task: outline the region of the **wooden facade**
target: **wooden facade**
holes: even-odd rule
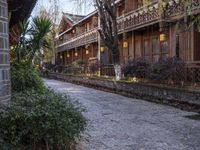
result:
[[[189,63],[196,63],[200,61],[200,50],[199,46],[200,34],[196,30],[195,25],[188,27],[184,26],[185,24],[189,24],[191,18],[185,14],[190,10],[195,15],[200,13],[200,0],[193,0],[190,8],[184,4],[184,0],[172,0],[162,4],[157,0],[152,0],[147,3],[142,0],[121,0],[118,4],[117,16],[119,39],[120,57],[121,63],[127,62],[127,60],[142,57],[153,63],[164,57],[172,57],[176,56]],[[58,59],[62,59],[65,65],[69,64],[78,59],[82,59],[87,61],[91,58],[95,57],[102,63],[107,64],[111,63],[109,59],[110,54],[105,48],[104,53],[101,53],[101,47],[105,47],[102,44],[98,34],[97,29],[100,28],[98,21],[98,12],[94,12],[87,16],[58,36],[57,43],[57,47]],[[67,38],[62,37],[66,33]],[[69,36],[74,33],[74,36]]]
[[[68,65],[72,63],[77,60],[84,60],[87,64],[89,60],[93,59],[97,59],[98,47],[98,14],[96,11],[76,21],[71,21],[75,23],[73,24],[63,24],[63,19],[62,19],[60,27],[62,29],[67,27],[67,29],[58,36],[56,41],[57,49],[57,62],[61,63],[65,65]],[[73,18],[77,18],[76,15],[69,15],[73,17],[68,17],[64,16],[65,20],[73,20]]]

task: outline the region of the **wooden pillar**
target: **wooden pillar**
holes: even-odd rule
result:
[[[72,56],[71,64],[74,60],[73,51],[74,51],[72,48],[71,53],[71,58]]]
[[[92,50],[92,57],[94,57],[94,47],[93,46],[95,45],[91,44]]]
[[[190,61],[194,61],[195,60],[194,56],[195,52],[195,43],[196,39],[195,41],[195,35],[194,26],[192,26],[191,29],[192,30],[191,33],[191,50]],[[198,46],[198,48],[199,48],[199,47]]]

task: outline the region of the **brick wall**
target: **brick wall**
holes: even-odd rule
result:
[[[9,55],[9,40],[8,29],[9,31],[8,24],[8,13],[7,0],[0,0],[0,103],[7,104],[9,103],[10,97],[10,72]]]

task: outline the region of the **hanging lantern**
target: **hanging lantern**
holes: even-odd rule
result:
[[[86,55],[90,54],[89,53],[89,50],[87,48],[86,50]]]
[[[167,35],[163,33],[161,34],[160,35],[160,42],[163,42],[167,40]]]
[[[71,57],[70,56],[69,52],[67,55],[67,58]]]
[[[75,56],[77,57],[78,56],[78,52],[75,52]]]
[[[101,47],[100,50],[101,53],[104,53],[105,49],[104,47]]]
[[[127,41],[124,41],[123,44],[123,48],[128,48],[128,44],[129,45]]]

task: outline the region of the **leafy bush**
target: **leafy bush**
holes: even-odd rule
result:
[[[162,59],[160,60],[156,63],[152,65],[152,69],[151,71],[150,78],[154,80],[169,80],[178,81],[182,81],[184,80],[185,68],[185,63],[180,59],[176,57],[167,57],[169,58]]]
[[[64,65],[56,65],[54,68],[54,72],[62,73],[64,71],[65,67]]]
[[[40,91],[44,89],[44,85],[42,79],[40,78],[38,70],[31,64],[30,63],[22,62],[18,64],[16,63],[11,65],[11,74],[12,90],[15,91],[19,91],[17,92],[23,91],[28,89],[32,89]]]
[[[68,149],[71,142],[77,137],[79,137],[81,132],[84,131],[86,124],[86,120],[81,113],[82,110],[79,105],[76,106],[72,103],[70,98],[54,92],[54,91],[48,89],[39,93],[33,90],[31,91],[26,91],[18,93],[13,93],[11,107],[7,108],[2,107],[0,110],[0,138],[0,147],[3,149],[30,149],[46,149],[50,150],[63,149]]]
[[[86,62],[84,60],[80,59],[77,60],[72,63],[74,67],[80,67],[86,64]]]
[[[93,63],[89,64],[88,68],[90,73],[94,75],[94,74],[98,72],[100,68],[100,65],[97,63]]]
[[[136,58],[138,59],[129,60],[122,68],[122,72],[123,72],[125,76],[130,76],[140,78],[144,78],[149,74],[150,66],[150,65],[145,59],[141,58]]]
[[[77,67],[69,66],[65,68],[64,73],[66,74],[70,74],[77,75],[81,74],[85,72],[85,67]]]
[[[55,65],[51,63],[44,63],[44,68],[50,71],[54,71],[53,70],[55,67]]]

